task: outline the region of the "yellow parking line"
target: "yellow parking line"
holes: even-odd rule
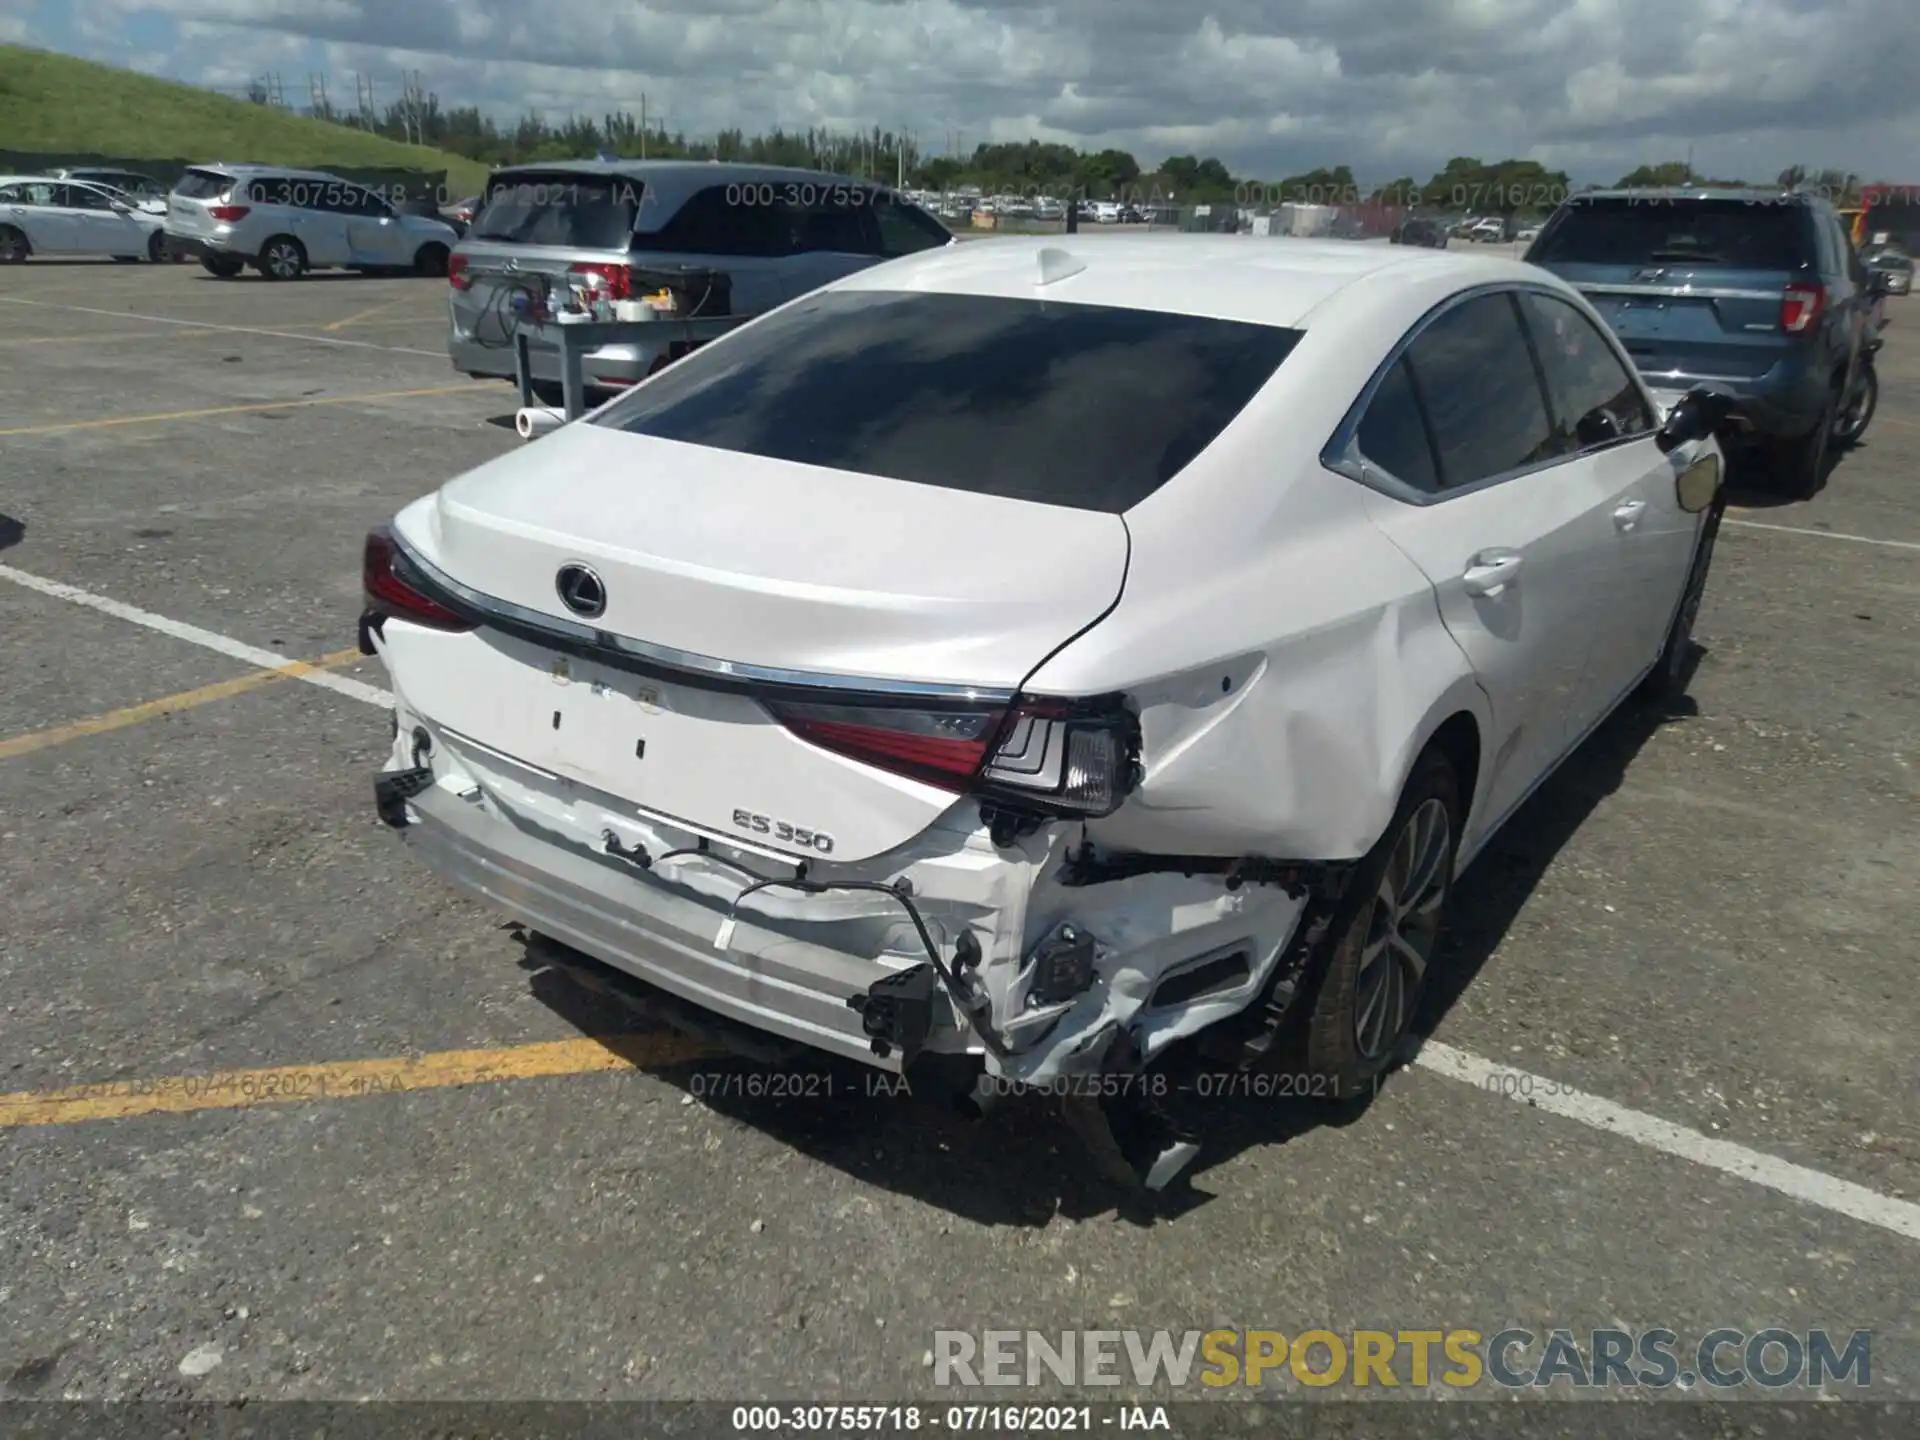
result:
[[[250,413],[369,401],[450,394],[483,390],[497,393],[498,385],[469,382],[464,384],[319,397],[215,407],[183,411],[42,424],[0,429],[0,437],[63,432],[152,423],[161,423],[231,414]]]
[[[390,1058],[224,1071],[210,1074],[101,1082],[48,1091],[0,1094],[0,1128],[62,1124],[264,1104],[356,1098],[398,1092],[607,1071],[659,1068],[717,1055],[715,1048],[673,1031],[652,1031],[487,1049],[435,1052],[412,1058]]]
[[[327,654],[312,662],[293,661],[281,667],[259,670],[236,678],[39,731],[0,740],[0,760],[14,758],[86,736],[108,732],[240,694],[282,681],[363,658],[357,648]]]
[[[394,307],[408,297],[400,297],[388,300],[337,320],[320,325],[318,328],[325,332],[335,332],[349,327],[360,321],[370,318]]]

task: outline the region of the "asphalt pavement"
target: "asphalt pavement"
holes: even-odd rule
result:
[[[352,652],[364,531],[459,471],[513,447],[511,387],[455,375],[444,355],[445,282],[349,278],[216,282],[194,267],[30,263],[0,280],[0,1295],[0,1398],[945,1400],[930,1364],[939,1330],[1467,1329],[1873,1332],[1871,1381],[1842,1397],[1920,1397],[1920,929],[1920,738],[1920,352],[1908,302],[1895,302],[1878,418],[1813,501],[1784,505],[1742,490],[1722,535],[1703,615],[1691,714],[1613,719],[1531,803],[1463,881],[1428,1051],[1358,1111],[1246,1096],[1227,1104],[1188,1193],[1151,1212],[1102,1187],[1044,1106],[1019,1101],[972,1123],[834,1068],[770,1096],[767,1071],[642,1031],[533,962],[503,918],[442,886],[375,821],[369,783],[389,744],[380,666]]]

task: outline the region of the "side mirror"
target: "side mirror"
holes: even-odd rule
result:
[[[1690,391],[1675,404],[1657,434],[1655,444],[1664,453],[1669,453],[1683,444],[1711,436],[1723,426],[1732,414],[1733,404],[1731,398],[1722,393],[1702,387]]]
[[[1722,479],[1722,463],[1719,454],[1709,454],[1697,460],[1678,476],[1676,482],[1676,498],[1680,508],[1686,513],[1697,514],[1709,507],[1719,492]]]
[[[133,206],[118,200],[113,200],[109,203],[114,213],[122,215],[131,215],[135,212]]]

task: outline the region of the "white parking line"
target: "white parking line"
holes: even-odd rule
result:
[[[448,359],[446,351],[378,344],[374,342],[321,335],[184,320],[173,317],[157,316],[0,296],[0,303],[28,306],[194,329],[295,340],[318,344],[430,357],[444,361]]]
[[[1729,517],[1723,518],[1723,525],[1755,530],[1783,533],[1909,550],[1920,550],[1920,542],[1903,541],[1809,528],[1774,525]]]
[[[0,564],[0,578],[49,596],[75,603],[258,667],[278,669],[288,664],[289,657],[74,587]],[[391,709],[393,697],[384,689],[322,670],[314,670],[290,677],[367,703]]]
[[[1915,1240],[1920,1240],[1920,1205],[1879,1194],[1867,1188],[1568,1088],[1562,1083],[1429,1040],[1414,1057],[1413,1065],[1633,1142]],[[256,666],[283,667],[287,657],[71,586],[0,565],[0,577],[52,597],[67,600]],[[389,691],[319,670],[290,677],[385,709],[394,704]]]
[[[1740,1145],[1705,1134],[1567,1087],[1564,1083],[1516,1069],[1434,1041],[1424,1042],[1412,1063],[1417,1066],[1596,1129],[1619,1135],[1644,1147],[1698,1164],[1912,1239],[1920,1241],[1920,1206]]]

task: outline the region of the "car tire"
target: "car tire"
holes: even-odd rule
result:
[[[243,262],[237,258],[229,256],[202,256],[201,266],[210,274],[219,279],[230,279],[238,276],[244,268]]]
[[[1703,598],[1724,509],[1724,501],[1716,499],[1706,512],[1679,605],[1653,669],[1641,681],[1636,694],[1641,703],[1657,707],[1669,706],[1685,694],[1691,674],[1694,627]]]
[[[444,277],[447,273],[449,251],[446,246],[436,243],[430,243],[421,247],[414,260],[413,273],[420,276],[435,278]]]
[[[282,235],[273,237],[263,245],[255,266],[264,279],[278,281],[301,279],[308,272],[308,259],[303,246],[293,237]]]
[[[22,263],[32,255],[32,246],[24,232],[13,226],[0,225],[0,263]]]
[[[1806,435],[1783,443],[1774,456],[1775,488],[1781,495],[1793,500],[1810,500],[1823,486],[1829,465],[1839,409],[1838,386],[1830,390],[1819,419]]]
[[[148,239],[146,259],[152,263],[165,263],[170,257],[165,234],[161,231],[155,231]]]
[[[1417,759],[1392,818],[1378,843],[1354,868],[1324,940],[1305,1020],[1305,1063],[1313,1084],[1306,1092],[1344,1101],[1366,1093],[1398,1060],[1421,1003],[1425,979],[1436,954],[1449,900],[1464,808],[1454,767],[1442,749],[1431,745]]]
[[[1877,408],[1878,393],[1877,370],[1870,360],[1863,360],[1858,389],[1852,401],[1840,415],[1835,426],[1834,443],[1844,448],[1850,448],[1858,444],[1866,431]]]

